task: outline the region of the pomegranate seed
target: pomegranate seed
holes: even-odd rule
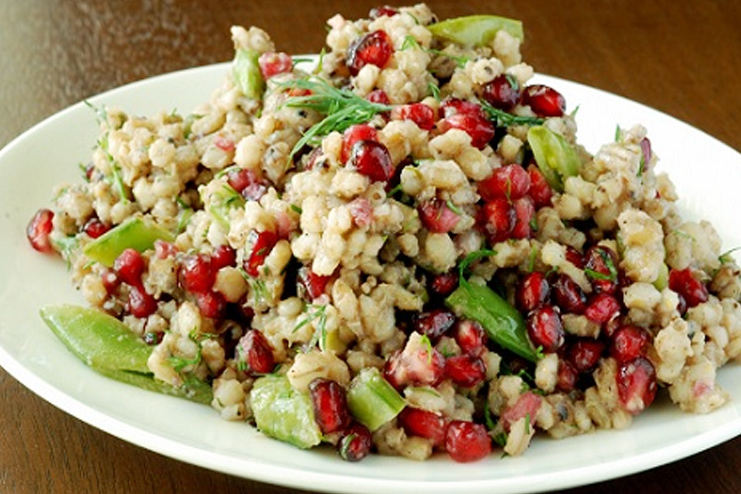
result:
[[[226,152],[232,152],[235,150],[236,146],[235,142],[231,139],[218,134],[214,139],[213,143],[217,147],[222,150]]]
[[[606,293],[599,293],[593,297],[584,311],[584,315],[593,322],[602,326],[615,316],[620,314],[621,305],[615,297]]]
[[[430,231],[436,233],[447,233],[456,227],[461,217],[449,207],[446,201],[436,197],[421,203],[418,208],[419,217],[424,227]]]
[[[254,230],[250,233],[248,241],[252,246],[251,252],[247,259],[243,262],[243,267],[248,275],[255,277],[259,275],[259,269],[264,263],[265,259],[278,241],[278,235],[271,231],[258,232]]]
[[[566,360],[562,359],[559,359],[556,387],[560,392],[568,393],[575,390],[579,374],[574,366]]]
[[[230,266],[234,266],[236,262],[236,252],[232,247],[226,244],[216,246],[211,256],[211,262],[213,270],[216,271],[224,267]]]
[[[544,176],[537,166],[538,165],[528,165],[527,170],[530,180],[530,184],[529,195],[533,200],[536,208],[546,207],[551,205],[552,191]]]
[[[260,55],[258,59],[258,65],[262,74],[264,79],[266,80],[278,74],[291,72],[293,68],[293,60],[288,54],[281,52],[267,52]]]
[[[569,313],[579,314],[583,313],[586,308],[586,297],[584,293],[577,283],[567,275],[561,273],[556,279],[552,286],[554,298],[557,305],[561,308],[562,312]]]
[[[465,131],[471,138],[471,145],[481,150],[491,141],[495,134],[495,127],[488,119],[479,117],[472,114],[460,113],[456,113],[445,118],[442,122],[441,129],[443,133],[451,129],[457,129]]]
[[[592,339],[580,338],[571,343],[568,352],[568,357],[570,362],[578,373],[582,373],[590,371],[596,366],[600,359],[605,348],[605,344],[601,341]]]
[[[527,313],[543,305],[549,300],[550,294],[550,286],[544,274],[539,272],[533,272],[524,276],[517,285],[515,292],[515,299],[517,307],[522,311]]]
[[[34,215],[28,225],[26,231],[27,237],[32,247],[39,252],[50,253],[54,250],[50,239],[50,235],[53,229],[53,223],[54,213],[48,209],[39,209]]]
[[[309,154],[304,165],[304,170],[311,170],[315,168],[317,164],[323,162],[324,153],[321,147],[315,147]]]
[[[605,323],[603,324],[601,329],[602,333],[609,338],[613,337],[615,333],[623,324],[623,315],[620,313],[614,316]]]
[[[160,343],[163,340],[165,332],[160,332],[148,331],[144,334],[143,339],[146,344],[150,346],[154,346]]]
[[[105,267],[101,273],[101,279],[105,288],[107,293],[112,294],[116,292],[120,285],[121,280],[117,276],[113,270]]]
[[[529,338],[536,347],[542,347],[544,352],[549,353],[554,352],[563,345],[564,341],[565,335],[560,315],[557,309],[550,305],[544,305],[532,311],[527,320],[527,329]]]
[[[362,424],[354,423],[342,432],[342,436],[337,445],[338,452],[342,459],[353,462],[360,461],[370,453],[372,445],[372,436],[370,430]]]
[[[642,153],[642,165],[643,167],[642,172],[645,172],[647,167],[648,167],[653,156],[652,151],[651,144],[650,140],[645,136],[640,142],[640,146]]]
[[[518,81],[509,75],[503,74],[498,76],[493,80],[484,85],[482,93],[482,98],[493,107],[506,111],[510,110],[520,101],[521,95],[521,89]]]
[[[159,259],[165,259],[173,257],[177,254],[178,250],[176,246],[173,243],[157,239],[154,244],[155,256]]]
[[[317,378],[312,381],[309,386],[309,392],[316,422],[323,434],[330,434],[336,432],[342,431],[350,425],[351,421],[349,410],[347,404],[345,390],[340,384],[332,380],[321,378]]]
[[[508,164],[495,169],[491,176],[479,182],[478,187],[478,192],[485,201],[489,201],[498,198],[504,198],[513,201],[526,195],[530,187],[531,179],[527,171],[521,166],[517,164]]]
[[[154,313],[157,309],[157,303],[153,296],[147,293],[142,286],[133,286],[130,291],[128,297],[128,302],[127,306],[129,313],[138,318],[144,318]]]
[[[83,230],[90,238],[94,239],[99,237],[108,231],[110,227],[104,224],[100,219],[96,218],[92,218],[86,222],[87,223],[83,226]]]
[[[677,310],[680,315],[683,316],[686,312],[688,308],[687,302],[686,301],[684,297],[680,294],[678,294]]]
[[[450,272],[439,274],[434,274],[431,279],[429,288],[432,293],[441,297],[445,297],[449,295],[457,288],[459,281],[458,274],[454,271],[448,271]]]
[[[211,289],[215,279],[215,273],[209,255],[198,255],[192,254],[185,257],[181,264],[179,272],[179,277],[182,288],[189,292],[194,293],[206,292]]]
[[[435,386],[441,382],[444,377],[445,365],[445,360],[441,353],[434,348],[408,343],[404,350],[393,353],[387,360],[384,367],[384,376],[396,389],[401,389],[410,384],[419,386],[426,385]]]
[[[479,212],[479,221],[486,236],[491,244],[503,241],[509,238],[515,223],[515,212],[510,203],[505,198],[499,198],[485,203]]]
[[[445,375],[449,378],[457,385],[461,387],[468,388],[472,387],[482,382],[486,376],[486,368],[484,362],[478,357],[466,354],[449,357],[446,361],[445,366]]]
[[[341,159],[344,164],[351,155],[354,144],[359,141],[363,140],[378,141],[378,133],[375,128],[368,124],[356,124],[347,128],[343,134],[343,144],[341,152]]]
[[[487,340],[487,336],[480,324],[475,321],[465,319],[458,322],[454,328],[454,337],[464,354],[475,356],[481,356],[485,350],[485,345]]]
[[[316,274],[307,267],[303,267],[299,269],[298,274],[297,281],[299,289],[299,295],[309,300],[313,301],[325,293],[327,285],[331,278],[331,276],[325,276]]]
[[[447,98],[440,104],[440,112],[444,119],[456,114],[465,114],[485,120],[487,119],[486,114],[480,104],[473,102],[456,98]]]
[[[375,89],[366,96],[366,100],[367,100],[373,103],[384,105],[390,105],[390,100],[387,94],[384,90],[380,89]]]
[[[380,18],[378,17],[386,16],[391,17],[398,14],[398,10],[392,7],[388,6],[381,6],[379,7],[375,7],[370,10],[369,14],[369,18],[373,20]]]
[[[413,319],[413,330],[428,337],[431,341],[435,342],[452,328],[456,321],[456,317],[452,312],[442,309],[434,309],[434,310],[416,315]]]
[[[616,330],[611,339],[610,351],[610,355],[620,363],[632,360],[640,356],[644,356],[651,339],[649,333],[643,328],[632,324],[622,326]]]
[[[589,248],[584,255],[584,267],[585,273],[590,279],[592,285],[597,293],[613,293],[619,288],[618,272],[617,268],[618,262],[617,254],[610,248],[602,245],[597,245]]]
[[[510,430],[512,424],[523,417],[529,416],[532,424],[542,404],[542,398],[531,391],[527,391],[520,395],[515,403],[504,410],[500,417],[500,422],[506,431]]]
[[[437,117],[435,110],[431,107],[423,103],[414,103],[401,106],[392,113],[392,119],[395,115],[401,120],[409,120],[413,122],[421,129],[426,130],[430,130],[434,127]]]
[[[226,301],[221,293],[213,291],[204,291],[196,293],[196,302],[201,314],[205,317],[217,320],[223,318],[226,308]]]
[[[432,440],[434,445],[440,447],[444,445],[446,432],[446,424],[445,420],[442,416],[430,411],[407,406],[401,412],[398,416],[398,422],[407,434],[422,437]]]
[[[356,39],[348,49],[347,66],[352,76],[357,76],[359,72],[364,66],[369,64],[374,65],[380,68],[384,68],[394,52],[393,44],[390,38],[386,32],[382,30],[377,30]]]
[[[491,453],[491,440],[486,429],[483,425],[472,422],[457,420],[452,420],[449,425],[446,432],[445,443],[445,448],[453,460],[457,462],[473,462],[484,458]]]
[[[565,257],[571,264],[578,268],[583,269],[584,260],[580,252],[575,249],[575,248],[570,246],[566,246],[566,250]]]
[[[515,217],[515,222],[512,230],[511,237],[515,239],[526,239],[531,237],[533,229],[533,221],[535,217],[535,209],[533,200],[529,197],[525,196],[514,201],[513,206]]]
[[[565,98],[553,88],[543,85],[535,84],[526,87],[523,94],[523,102],[531,107],[532,111],[537,115],[543,117],[558,117],[563,116],[566,106]]]
[[[252,372],[260,374],[266,374],[272,372],[275,364],[272,349],[268,341],[260,331],[252,329],[248,331],[239,341],[237,348],[238,353],[237,357],[239,362],[244,362]]]
[[[695,277],[690,267],[680,270],[674,269],[670,270],[669,277],[669,288],[681,295],[688,308],[692,308],[699,304],[707,301],[709,296],[707,287],[699,280]]]
[[[384,145],[378,142],[370,140],[359,140],[353,146],[351,156],[349,160],[355,167],[360,174],[367,176],[373,181],[387,181],[393,177],[395,168],[388,150]]]
[[[654,400],[657,388],[656,373],[652,364],[645,358],[640,356],[632,360],[620,363],[618,369],[618,373],[616,378],[619,400],[624,409],[630,413],[637,414],[649,406]]]
[[[258,178],[254,171],[250,169],[239,168],[237,169],[232,169],[227,172],[227,182],[236,192],[241,194],[244,189],[253,184],[258,182]]]
[[[141,254],[136,250],[131,248],[127,248],[115,259],[113,268],[119,280],[132,286],[140,286],[142,275],[146,266],[146,262]]]

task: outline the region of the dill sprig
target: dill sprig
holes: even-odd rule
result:
[[[291,90],[296,89],[309,92],[305,95],[289,97],[283,105],[289,107],[311,109],[324,116],[322,120],[308,129],[299,140],[291,151],[290,157],[291,161],[295,154],[307,144],[318,144],[319,139],[334,131],[342,132],[354,124],[369,122],[375,115],[392,110],[391,106],[371,102],[360,97],[350,91],[334,87],[327,82],[317,77],[294,79],[281,84],[279,88]]]
[[[541,125],[544,121],[544,119],[538,117],[514,115],[494,107],[485,101],[481,101],[481,106],[488,116],[494,122],[497,127],[506,127],[514,125]]]

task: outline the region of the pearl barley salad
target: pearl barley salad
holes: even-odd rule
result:
[[[59,186],[50,207],[39,210],[28,225],[28,240],[36,250],[61,254],[89,307],[58,305],[41,308],[41,316],[62,341],[91,368],[117,380],[208,404],[224,419],[249,423],[267,435],[302,448],[334,447],[343,459],[356,462],[373,452],[421,460],[443,452],[459,463],[525,452],[535,435],[562,438],[601,429],[624,429],[662,393],[685,412],[708,413],[729,400],[715,380],[718,368],[741,355],[740,271],[708,221],[685,221],[679,216],[672,182],[654,169],[657,161],[644,128],[617,129],[615,138],[592,155],[577,143],[575,121],[558,89],[529,82],[534,72],[519,54],[524,32],[519,21],[485,14],[441,21],[424,5],[374,8],[367,19],[351,21],[337,15],[329,19],[326,45],[318,59],[303,60],[279,51],[262,29],[233,27],[234,62],[210,100],[187,115],[163,112],[152,117],[133,116],[112,108],[95,108],[102,132],[80,182]]]

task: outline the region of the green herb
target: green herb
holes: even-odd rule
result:
[[[462,210],[455,205],[452,201],[452,200],[448,199],[446,202],[446,206],[453,212],[458,215],[461,216],[464,214]]]
[[[532,243],[531,247],[528,260],[527,272],[530,273],[534,272],[535,267],[535,263],[537,259],[538,250],[536,245]]]
[[[459,276],[461,284],[468,284],[468,282],[465,278],[469,265],[477,260],[482,258],[496,255],[496,251],[489,249],[482,249],[477,251],[472,252],[466,255],[459,265]]]
[[[77,248],[79,244],[79,240],[75,234],[71,236],[63,237],[64,238],[53,239],[52,242],[56,250],[61,254],[67,265],[68,270],[71,266],[72,252]]]
[[[619,125],[620,124],[618,124],[615,129],[614,140],[615,142],[619,142],[621,138],[621,129]]]
[[[641,155],[639,163],[639,167],[637,171],[636,176],[640,178],[642,175],[645,169],[646,164],[645,159],[645,157],[642,152]]]
[[[386,194],[387,199],[392,197],[403,190],[403,187],[401,183],[399,183]]]
[[[492,430],[496,428],[496,423],[490,409],[489,404],[487,399],[484,403],[484,419],[485,425],[488,430]]]
[[[721,254],[718,259],[721,264],[726,264],[734,261],[734,258],[730,255],[734,252],[740,249],[741,249],[741,245],[740,247],[736,247],[729,250]]]
[[[300,215],[302,214],[303,210],[298,206],[294,204],[290,204],[290,209]]]
[[[430,93],[434,98],[435,100],[440,101],[441,99],[439,86],[438,86],[432,82],[428,83],[428,88],[430,92]]]
[[[460,56],[456,56],[437,49],[423,47],[419,43],[412,35],[407,35],[402,43],[401,50],[411,49],[409,48],[418,49],[424,51],[431,55],[440,56],[447,58],[456,62],[458,67],[464,67],[467,62],[471,60],[471,57]]]
[[[584,273],[591,278],[597,280],[616,281],[618,274],[618,272],[609,254],[603,249],[598,249],[598,251],[609,272],[607,273],[602,273],[589,268],[584,268]]]
[[[326,347],[326,339],[327,335],[326,328],[327,317],[326,312],[327,305],[317,306],[309,304],[306,308],[311,310],[311,312],[306,318],[301,321],[293,328],[293,332],[297,331],[301,328],[315,320],[317,320],[315,327],[315,331],[309,346],[312,347],[318,343],[320,350],[324,351]]]
[[[531,422],[530,413],[527,413],[525,416],[525,432],[526,434],[530,434],[531,430]]]
[[[543,118],[530,116],[520,116],[512,114],[496,108],[484,101],[481,101],[481,105],[483,109],[487,114],[490,119],[494,122],[497,127],[507,127],[515,125],[540,125],[544,122]]]
[[[492,438],[495,443],[501,447],[505,447],[508,439],[508,435],[503,429],[501,432],[497,434]]]
[[[96,116],[96,120],[97,120],[99,124],[107,124],[108,120],[108,115],[107,108],[103,105],[99,107],[96,106],[87,100],[83,100],[83,103],[95,112]]]
[[[420,340],[424,347],[427,354],[427,361],[428,365],[432,363],[433,353],[433,347],[430,338],[425,334],[421,336]]]

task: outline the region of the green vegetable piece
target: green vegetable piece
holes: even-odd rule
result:
[[[259,378],[255,381],[250,394],[251,405],[257,428],[270,437],[286,442],[303,449],[307,449],[317,445],[321,442],[321,432],[315,421],[311,402],[308,395],[293,388],[285,376],[268,375]]]
[[[365,368],[351,381],[347,394],[347,401],[350,412],[353,417],[373,431],[397,416],[406,405],[405,400],[381,374],[377,368]]]
[[[457,314],[479,322],[492,340],[504,348],[534,363],[539,358],[528,337],[525,322],[521,314],[511,305],[492,290],[486,286],[464,282],[445,300],[445,304]]]
[[[433,35],[466,46],[489,46],[499,31],[503,30],[519,40],[524,41],[524,33],[521,21],[493,15],[474,15],[450,19],[433,24],[428,27]]]
[[[146,364],[152,349],[137,336],[124,324],[114,317],[95,309],[72,305],[54,305],[44,307],[39,311],[42,319],[73,354],[94,370],[113,379],[145,389],[161,393],[185,398],[198,402],[208,404],[212,399],[212,390],[209,384],[195,379],[189,380],[177,388],[154,378]]]
[[[138,217],[133,217],[123,222],[89,243],[83,249],[84,254],[91,259],[109,267],[113,266],[115,260],[126,248],[132,248],[142,252],[153,247],[155,240],[173,241],[175,237],[172,233],[151,221]]]
[[[235,55],[233,67],[233,76],[237,86],[248,99],[261,100],[265,89],[265,82],[259,67],[258,60],[260,55],[257,51],[250,49],[237,49]]]
[[[244,207],[245,199],[230,186],[225,184],[215,191],[204,201],[207,205],[207,209],[211,216],[226,229],[229,230],[230,226],[229,220],[231,208]]]
[[[578,175],[581,167],[581,162],[574,148],[568,143],[564,137],[543,126],[533,126],[528,131],[527,140],[533,152],[537,165],[551,187],[558,192],[563,192],[565,178]]]

